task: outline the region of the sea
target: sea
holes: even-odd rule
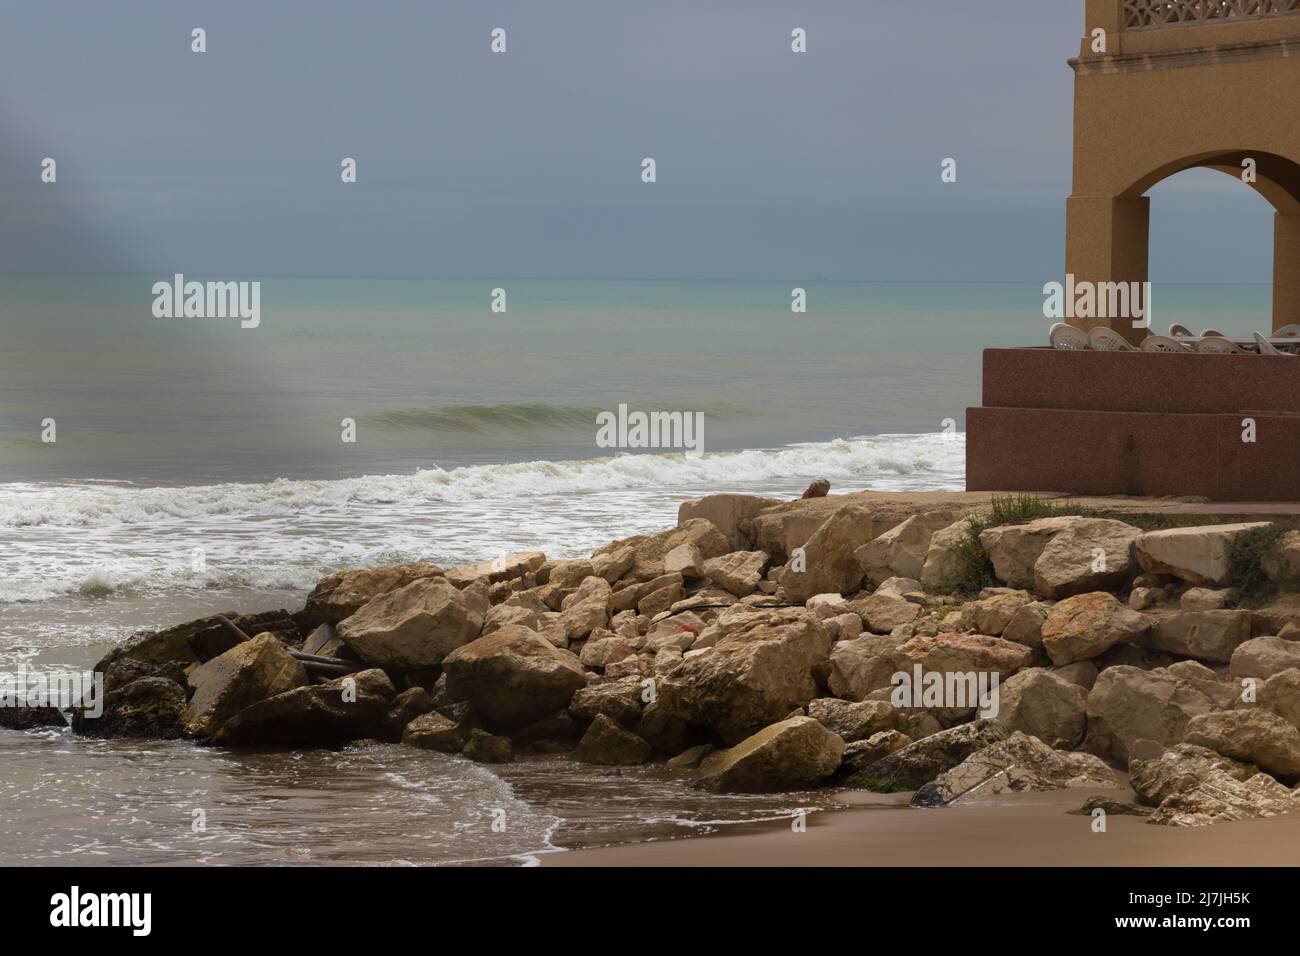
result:
[[[612,539],[673,526],[681,501],[727,490],[794,499],[814,477],[827,477],[834,493],[867,490],[960,490],[964,483],[964,411],[979,402],[982,348],[1047,344],[1041,285],[807,281],[624,281],[186,276],[260,282],[260,321],[253,329],[230,317],[155,318],[153,285],[173,276],[15,276],[0,276],[0,672],[85,670],[130,633],[228,610],[296,609],[318,578],[335,570],[425,559],[449,567],[524,549],[575,558]],[[160,865],[339,864],[390,865],[528,864],[579,847],[685,837],[818,811],[834,804],[829,795],[707,796],[660,767],[605,770],[554,757],[493,768],[393,745],[255,755],[176,742],[89,741],[58,729],[0,734],[0,864]],[[1268,286],[1159,286],[1154,327],[1172,322],[1244,333],[1269,327]],[[608,448],[598,442],[599,420],[620,410],[694,415],[704,428],[694,447]]]

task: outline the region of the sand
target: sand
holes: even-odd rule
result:
[[[959,806],[936,809],[908,808],[909,794],[878,795],[850,790],[839,795],[846,808],[809,815],[805,832],[795,832],[786,821],[733,828],[711,836],[548,854],[541,858],[544,866],[1123,866],[1300,866],[1300,813],[1186,829],[1152,825],[1138,817],[1110,814],[1105,833],[1093,832],[1091,817],[1068,814],[1092,795],[1106,793],[1127,803],[1132,792],[1085,789],[997,796]]]

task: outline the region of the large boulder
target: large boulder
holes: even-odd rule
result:
[[[512,580],[538,570],[547,561],[543,552],[520,552],[504,554],[492,559],[446,571],[446,579],[458,588],[463,589],[480,580],[490,584]]]
[[[421,562],[412,564],[387,566],[370,569],[337,572],[321,579],[307,598],[306,613],[313,624],[326,623],[336,624],[356,613],[363,606],[375,598],[402,588],[416,580],[443,575],[443,570],[436,565]]]
[[[584,580],[574,592],[563,599],[558,624],[559,629],[568,641],[586,640],[595,630],[603,629],[608,625],[611,588],[603,578],[592,576]]]
[[[465,747],[471,727],[461,724],[438,712],[430,712],[413,719],[404,728],[401,741],[403,745],[450,754],[458,754]]]
[[[992,562],[997,578],[1009,587],[1023,589],[1035,587],[1035,565],[1053,537],[1080,522],[1090,520],[1074,516],[1064,516],[1039,519],[1021,524],[998,525],[981,531],[979,541]]]
[[[415,719],[435,709],[435,702],[431,694],[423,687],[416,685],[397,694],[389,701],[380,730],[379,738],[392,743],[400,740],[406,726]]]
[[[120,645],[112,649],[93,669],[97,672],[106,672],[115,663],[133,661],[161,668],[170,665],[183,666],[209,661],[245,640],[243,635],[271,633],[287,644],[296,643],[301,637],[296,623],[285,609],[244,615],[232,614],[214,615],[172,626],[161,630],[137,632]],[[227,622],[236,625],[233,630]]]
[[[835,698],[819,698],[808,703],[806,713],[848,743],[865,740],[879,733],[895,729],[896,710],[887,702],[874,700],[858,702],[847,701]]]
[[[257,702],[240,711],[218,728],[213,738],[216,744],[267,747],[304,746],[333,746],[353,740],[380,736],[382,723],[397,692],[386,674],[380,669],[370,669],[312,686],[301,686]]]
[[[874,788],[885,790],[916,790],[978,751],[1006,739],[1008,733],[1002,725],[992,720],[979,719],[936,733],[907,745],[863,769],[860,774],[869,779]]]
[[[374,666],[392,670],[414,670],[438,666],[450,652],[478,636],[483,626],[488,607],[486,591],[479,588],[458,589],[442,576],[418,579],[392,592],[377,597],[338,625],[337,634],[361,660]]]
[[[962,518],[932,533],[919,578],[926,591],[937,592],[949,590],[962,574],[965,567],[967,546],[970,542],[971,526],[970,518]]]
[[[1016,731],[1007,738],[973,753],[959,764],[945,771],[919,789],[910,804],[920,807],[946,806],[960,800],[1012,792],[1044,791],[1085,787],[1117,788],[1123,785],[1121,779],[1096,756],[1054,749],[1038,738]]]
[[[465,744],[461,751],[462,756],[479,763],[499,764],[512,762],[514,755],[512,742],[509,737],[493,734],[481,728],[471,728],[468,732]]]
[[[572,755],[579,762],[610,766],[633,766],[645,763],[652,754],[651,745],[635,734],[627,730],[603,714],[598,714],[582,737]]]
[[[669,610],[676,604],[685,598],[685,592],[682,584],[670,584],[664,587],[652,591],[638,601],[636,606],[640,614],[652,619],[656,616]]]
[[[1275,674],[1267,679],[1257,690],[1257,701],[1259,706],[1276,714],[1295,727],[1300,728],[1300,669],[1292,668]]]
[[[703,574],[712,583],[738,597],[744,597],[757,591],[769,558],[764,551],[749,551],[747,552],[734,552],[718,557],[705,560],[703,564]]]
[[[860,702],[873,691],[890,686],[892,676],[899,670],[896,658],[898,648],[907,640],[900,636],[865,634],[858,638],[836,642],[830,654],[830,672],[828,681],[831,692],[838,697]]]
[[[567,712],[575,719],[582,721],[593,721],[600,716],[606,716],[623,726],[633,726],[641,718],[643,707],[642,677],[630,676],[614,680],[596,681],[574,692]]]
[[[186,723],[187,733],[200,737],[211,736],[226,721],[245,708],[265,699],[309,683],[309,678],[301,663],[294,659],[275,635],[267,633],[255,636],[189,672],[188,681],[191,690]]]
[[[120,738],[173,739],[182,736],[186,704],[186,691],[175,681],[162,677],[145,677],[105,692],[99,717],[93,716],[90,711],[74,708],[72,712],[72,729],[83,736],[103,738]]]
[[[879,535],[855,551],[855,555],[871,583],[877,585],[894,576],[920,579],[933,535],[953,523],[957,513],[949,510],[912,515],[899,524]]]
[[[1233,652],[1230,661],[1229,674],[1235,678],[1268,678],[1287,670],[1300,667],[1300,643],[1272,636],[1265,636],[1241,642]]]
[[[1212,682],[1189,679],[1168,668],[1145,670],[1134,666],[1118,665],[1102,670],[1087,698],[1088,749],[1103,756],[1112,756],[1122,764],[1127,764],[1135,744],[1143,739],[1167,746],[1181,742],[1188,724],[1194,717],[1230,706],[1235,693],[1230,686],[1216,687]]]
[[[1184,611],[1157,618],[1153,627],[1142,643],[1148,648],[1211,663],[1228,663],[1239,646],[1251,637],[1251,613],[1246,610],[1219,610],[1215,611]]]
[[[1024,732],[1044,742],[1048,747],[1059,750],[1074,750],[1083,742],[1087,728],[1087,694],[1083,688],[1044,668],[1029,668],[1014,675],[999,687],[999,711],[997,717],[1009,730]]]
[[[728,621],[715,645],[703,653],[686,658],[660,682],[658,699],[669,711],[688,723],[710,727],[728,744],[734,744],[799,708],[818,695],[814,671],[826,666],[831,644],[829,633],[815,616],[801,608],[754,612]]]
[[[841,765],[837,775],[842,778],[859,774],[872,765],[913,742],[912,738],[898,730],[887,730],[879,732],[864,740],[855,741],[847,744]]]
[[[920,606],[895,595],[879,591],[871,595],[852,599],[846,603],[847,610],[858,615],[865,629],[877,634],[888,634],[896,627],[916,620],[921,614]]]
[[[1179,600],[1179,607],[1185,611],[1197,611],[1220,610],[1226,609],[1232,601],[1232,590],[1227,588],[1219,589],[1214,589],[1199,587],[1193,587],[1184,592]]]
[[[693,519],[707,519],[727,538],[729,551],[747,550],[753,547],[750,529],[751,521],[764,509],[781,504],[780,500],[734,493],[722,493],[684,502],[679,506],[678,515],[679,526]]]
[[[21,706],[10,706],[6,704],[0,706],[0,727],[13,730],[29,730],[50,727],[66,728],[70,722],[58,707],[47,705]]]
[[[490,635],[479,638],[452,651],[443,661],[447,692],[455,699],[469,702],[488,724],[506,730],[525,726],[568,706],[575,692],[587,684],[587,676],[577,656],[554,646],[535,632],[516,626],[508,626]]]
[[[693,580],[700,580],[704,575],[704,561],[697,547],[689,543],[680,545],[665,554],[664,560],[665,573],[681,573],[684,579]]]
[[[648,742],[658,751],[665,753],[680,753],[691,737],[690,729],[687,723],[664,706],[659,699],[645,704],[640,718],[633,729],[637,735]]]
[[[1020,610],[1032,601],[1027,591],[1013,589],[997,588],[984,591],[979,599],[963,605],[961,609],[960,625],[963,629],[992,636],[1001,636]]]
[[[945,632],[935,635],[917,635],[900,645],[895,656],[899,669],[911,673],[917,665],[924,672],[959,673],[996,673],[1004,679],[1029,664],[1033,655],[1030,649],[1010,641],[986,635]]]
[[[803,603],[813,596],[828,593],[846,594],[858,590],[865,574],[853,552],[873,536],[874,520],[871,511],[858,507],[844,507],[832,514],[803,545],[803,554],[792,558],[782,570],[780,580],[782,592],[790,603]]]
[[[612,543],[597,551],[593,557],[617,551],[622,545],[629,544],[634,548],[633,562],[630,574],[638,580],[643,581],[665,574],[664,559],[668,553],[683,544],[693,545],[705,560],[725,554],[732,550],[727,537],[709,520],[702,518],[690,518],[680,523],[678,527],[667,531]]]
[[[1017,608],[1000,633],[1003,638],[1034,649],[1042,648],[1042,630],[1052,606],[1049,602],[1030,602]],[[989,633],[978,628],[981,633]]]
[[[1270,711],[1259,707],[1201,714],[1193,717],[1188,723],[1184,733],[1184,742],[1205,747],[1229,758],[1254,765],[1277,778],[1292,784],[1300,780],[1300,729]]]
[[[627,639],[613,635],[602,637],[594,637],[585,643],[580,653],[580,661],[585,667],[602,669],[610,664],[623,660],[636,654],[636,647]]]
[[[845,749],[844,741],[813,718],[798,716],[771,725],[744,739],[731,748],[709,754],[701,764],[698,786],[714,792],[770,792],[805,789],[815,786],[833,775],[839,766]]]
[[[851,506],[866,513],[860,526],[863,536],[858,545],[864,544],[902,521],[912,511],[884,508],[875,503],[863,504],[860,498],[850,495],[830,495],[830,496],[792,501],[765,509],[751,520],[751,547],[767,552],[779,563],[793,556],[794,548],[806,548],[808,541],[836,512]]]
[[[548,606],[558,610],[558,601],[568,590],[577,588],[587,579],[594,576],[605,577],[596,573],[594,560],[576,559],[546,562],[539,570],[536,575],[539,583],[543,582],[547,594],[555,599],[547,602]],[[615,548],[616,552],[621,553],[622,548]],[[613,544],[605,546],[610,549]]]
[[[125,657],[119,657],[107,665],[102,672],[103,693],[123,687],[132,682],[147,677],[162,677],[170,679],[184,687],[186,682],[186,669],[175,662],[159,666]],[[58,688],[51,685],[52,701],[61,700]],[[0,704],[4,704],[4,699],[0,696]],[[93,698],[85,702],[93,704]]]
[[[1270,817],[1300,809],[1296,793],[1252,767],[1227,758],[1205,748],[1189,744],[1179,744],[1153,757],[1133,760],[1129,766],[1130,781],[1140,804],[1157,808],[1148,821],[1154,824],[1191,827],[1251,818]]]
[[[670,590],[674,593],[683,593],[684,579],[680,572],[672,572],[653,578],[648,581],[632,583],[614,589],[610,597],[610,610],[613,615],[635,609],[644,599],[657,592]]]
[[[517,625],[538,631],[542,625],[542,614],[551,612],[540,612],[532,608],[515,604],[503,603],[491,607],[485,616],[483,626],[479,636],[484,636],[510,625]]]
[[[635,547],[625,544],[612,550],[607,550],[593,556],[590,562],[592,569],[592,573],[602,578],[612,585],[621,579],[631,571],[635,561]],[[693,545],[687,544],[679,546],[695,549]]]
[[[1136,556],[1141,569],[1150,574],[1164,574],[1174,576],[1197,585],[1216,586],[1228,583],[1230,554],[1233,540],[1242,533],[1268,526],[1268,521],[1175,528],[1147,532],[1139,537],[1135,545]]]
[[[1041,630],[1042,645],[1052,662],[1058,666],[1098,656],[1118,644],[1136,642],[1148,632],[1151,623],[1147,617],[1126,607],[1107,592],[1095,592],[1071,597],[1053,606],[1048,613]]]
[[[1054,600],[1092,591],[1113,590],[1124,587],[1133,576],[1136,566],[1133,554],[1134,543],[1141,534],[1140,530],[1123,522],[1114,520],[1082,518],[1052,537],[1033,565],[1034,588],[1039,594]]]

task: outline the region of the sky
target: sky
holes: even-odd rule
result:
[[[523,0],[271,0],[200,3],[183,0],[0,0],[0,272],[352,276],[818,279],[1047,282],[1063,272],[1065,196],[1070,192],[1072,73],[1067,64],[1084,32],[1083,0]],[[1192,171],[1153,190],[1151,278],[1161,282],[1268,282],[1271,276],[1272,210],[1246,187],[1216,173]],[[806,29],[808,53],[791,53],[790,31]],[[357,160],[357,183],[339,180],[343,157]],[[57,160],[57,183],[39,180],[44,157]],[[207,53],[190,51],[194,27],[207,30]],[[505,29],[507,53],[490,52],[490,32]],[[656,160],[657,183],[640,181],[644,157]],[[940,165],[957,159],[957,183],[942,183]]]

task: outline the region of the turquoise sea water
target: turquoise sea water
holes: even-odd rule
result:
[[[0,481],[89,479],[195,483],[400,473],[419,468],[597,457],[595,414],[619,406],[704,413],[706,451],[775,447],[866,435],[934,433],[978,401],[981,348],[1045,343],[1049,322],[1041,315],[1041,286],[825,282],[669,282],[261,278],[261,325],[244,330],[237,319],[153,318],[151,285],[170,276],[54,277],[19,276],[0,279]],[[1268,287],[1251,286],[1159,287],[1157,325],[1174,320],[1246,332],[1268,325]],[[791,313],[791,288],[807,289],[808,312]],[[41,443],[41,422],[57,421],[57,443]],[[492,289],[505,289],[507,312],[490,311]],[[340,441],[345,417],[357,422],[357,442]]]

